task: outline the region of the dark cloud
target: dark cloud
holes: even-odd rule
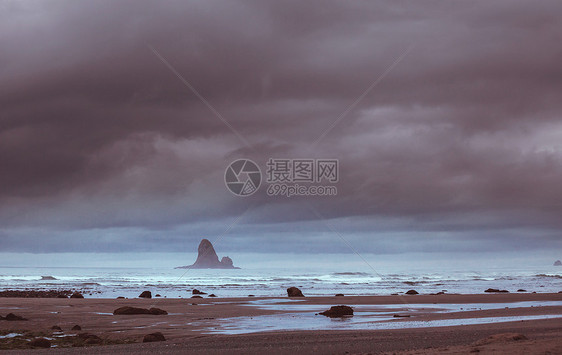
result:
[[[449,249],[508,248],[559,246],[562,168],[562,99],[561,3],[555,1],[531,2],[391,2],[287,1],[201,1],[156,3],[132,1],[58,2],[3,2],[0,14],[0,214],[3,250],[116,250],[135,242],[139,250],[176,250],[185,240],[196,240],[202,235],[221,235],[248,207],[252,208],[232,233],[236,241],[227,246],[260,250],[307,250],[342,251],[333,243],[334,233],[309,209],[309,205],[366,249],[382,252],[435,249],[439,245]],[[260,193],[244,199],[232,196],[223,185],[224,169],[232,159],[250,157],[264,167],[268,157],[314,157],[339,158],[341,172],[337,198],[269,198]],[[157,50],[252,146],[248,148],[149,48]],[[409,48],[407,55],[316,145],[311,144]],[[101,236],[105,242],[93,248],[89,242]],[[395,236],[396,242],[381,241],[381,236]],[[255,242],[267,238],[264,245]]]

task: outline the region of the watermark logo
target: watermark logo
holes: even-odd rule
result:
[[[227,168],[225,172],[225,183],[228,189],[234,194],[238,196],[248,196],[254,194],[260,186],[262,177],[261,176],[261,171],[256,163],[248,159],[240,159],[231,163]]]
[[[339,182],[339,161],[335,159],[276,159],[270,158],[267,162],[265,180],[267,185],[265,190],[268,196],[282,196],[286,197],[301,196],[337,196],[337,188],[335,184]],[[225,174],[225,183],[229,190],[237,196],[249,196],[256,192],[260,185],[262,177],[260,169],[252,160],[241,159],[233,162],[228,167]]]

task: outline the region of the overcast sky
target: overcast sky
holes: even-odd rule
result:
[[[225,251],[288,251],[351,252],[345,238],[356,250],[373,253],[519,251],[562,250],[562,3],[558,1],[413,1],[409,2],[331,1],[204,1],[123,1],[2,1],[0,7],[0,251],[19,252],[85,251],[194,251],[201,237],[218,240]],[[252,196],[238,198],[225,188],[224,173],[230,161],[250,157],[264,170],[267,158],[336,158],[341,163],[337,197],[267,197],[264,187]]]

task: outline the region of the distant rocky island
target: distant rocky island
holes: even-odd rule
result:
[[[195,263],[191,265],[185,266],[176,267],[176,269],[239,269],[239,267],[234,267],[232,259],[227,256],[224,257],[219,261],[218,257],[212,244],[209,240],[203,239],[200,243],[198,249],[198,255]]]
[[[553,265],[556,266],[562,266],[562,261],[558,260],[556,260]]]

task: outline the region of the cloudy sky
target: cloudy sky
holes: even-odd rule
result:
[[[343,237],[356,250],[373,253],[519,251],[562,250],[562,21],[561,1],[413,1],[409,2],[329,1],[204,1],[123,1],[2,1],[0,7],[0,252],[193,251],[202,236],[219,241],[223,250],[264,252],[287,251],[351,252]],[[237,197],[225,188],[224,173],[230,161],[251,158],[263,168],[269,158],[339,158],[338,196],[324,197],[268,197],[263,187],[250,197]]]

